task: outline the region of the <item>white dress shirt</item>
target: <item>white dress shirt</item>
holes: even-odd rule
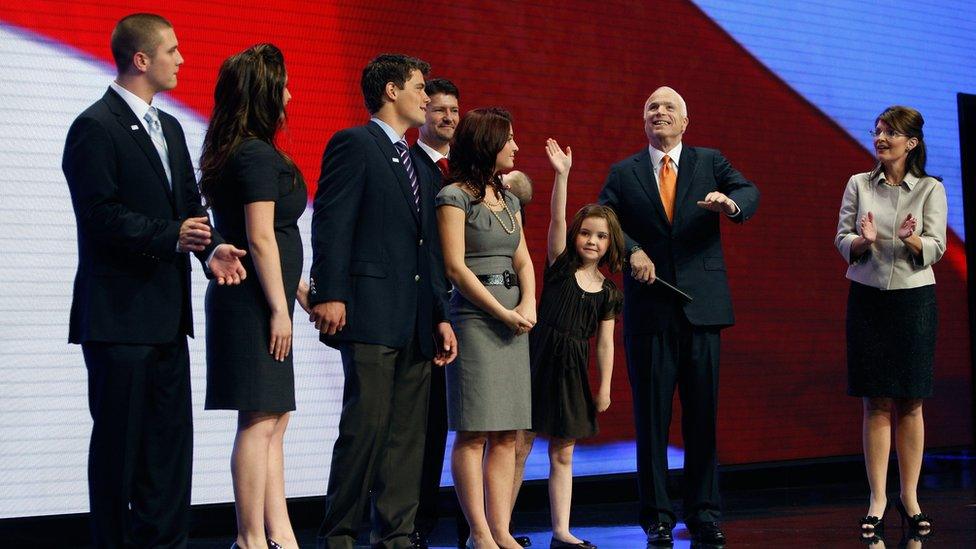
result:
[[[660,192],[660,183],[658,179],[665,155],[669,156],[671,162],[671,166],[675,174],[678,175],[680,157],[683,147],[681,141],[667,153],[661,151],[650,145],[648,146],[651,162],[651,171]]]
[[[423,151],[424,150],[435,164],[442,158],[447,159],[449,154],[447,155],[442,154],[425,143],[421,140],[417,139],[417,143]]]
[[[114,81],[110,83],[110,87],[120,95],[123,100],[130,108],[143,127],[150,136],[151,141],[158,153],[168,181],[172,186],[172,176],[168,158],[168,152],[165,140],[161,143],[157,143],[155,139],[153,139],[151,130],[146,119],[146,115],[152,108],[153,115],[157,120],[159,119],[158,110],[130,91],[129,91]]]
[[[677,177],[680,168],[679,164],[680,160],[680,156],[684,145],[680,142],[667,153],[661,151],[650,145],[648,147],[651,163],[651,169],[653,177],[660,193],[660,183],[658,179],[665,154],[669,157],[672,169]],[[734,207],[734,213],[730,214],[725,214],[729,217],[736,217],[740,212],[739,208],[733,199],[729,198]],[[704,200],[704,196],[695,198],[697,200]]]

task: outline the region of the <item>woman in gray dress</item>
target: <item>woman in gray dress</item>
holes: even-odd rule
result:
[[[449,174],[436,202],[446,271],[455,288],[451,306],[451,316],[458,339],[459,358],[447,370],[449,428],[457,432],[452,452],[452,472],[459,501],[472,531],[467,547],[517,549],[521,547],[509,532],[513,480],[515,473],[515,431],[531,428],[531,398],[528,339],[526,335],[536,321],[536,307],[534,271],[522,231],[519,200],[503,188],[499,173],[513,169],[516,147],[509,113],[496,107],[472,110],[461,119],[452,142]]]

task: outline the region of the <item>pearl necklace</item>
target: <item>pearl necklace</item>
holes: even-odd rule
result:
[[[506,201],[502,201],[504,207],[504,211],[507,213],[511,223],[511,229],[506,228],[501,218],[496,211],[491,209],[486,202],[485,206],[498,221],[500,226],[506,233],[510,235],[514,233],[517,227],[517,222]]]
[[[503,230],[509,235],[514,234],[517,228],[517,221],[504,198],[493,204],[490,204],[487,200],[488,189],[486,187],[485,191],[485,195],[482,199],[482,203],[496,219]],[[497,212],[491,208],[492,205],[497,206],[500,204],[503,206],[504,210],[508,215],[511,225],[511,229],[507,228],[499,215],[501,210],[497,211]],[[469,184],[465,184],[473,190],[477,190],[474,186]]]

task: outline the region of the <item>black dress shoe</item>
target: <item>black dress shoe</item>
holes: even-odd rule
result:
[[[515,541],[522,547],[531,547],[532,543],[531,539],[527,536],[514,536]]]
[[[415,549],[429,549],[429,541],[428,536],[423,532],[419,531],[415,531],[410,534],[408,538],[411,542]]]
[[[714,545],[722,545],[726,543],[726,536],[720,528],[717,522],[700,522],[687,525],[692,537],[692,541],[698,543]]]
[[[646,531],[647,541],[649,545],[656,546],[669,546],[673,545],[673,536],[672,531],[674,526],[673,523],[663,522],[658,522],[656,523],[651,523]]]

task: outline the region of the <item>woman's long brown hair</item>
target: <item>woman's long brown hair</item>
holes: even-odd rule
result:
[[[284,93],[287,77],[283,55],[280,49],[272,44],[262,43],[251,47],[226,59],[220,68],[214,93],[215,102],[204,141],[200,163],[201,177],[201,192],[210,205],[222,178],[221,174],[231,154],[246,139],[257,139],[267,142],[278,151],[290,166],[295,166],[290,158],[277,148],[274,138],[285,123]]]
[[[500,196],[505,195],[501,179],[495,172],[496,158],[507,142],[511,133],[512,119],[509,112],[496,106],[470,110],[462,117],[455,132],[450,151],[448,175],[445,179],[445,185],[455,183],[464,183],[474,191],[476,201],[483,201],[488,186],[494,187]]]

